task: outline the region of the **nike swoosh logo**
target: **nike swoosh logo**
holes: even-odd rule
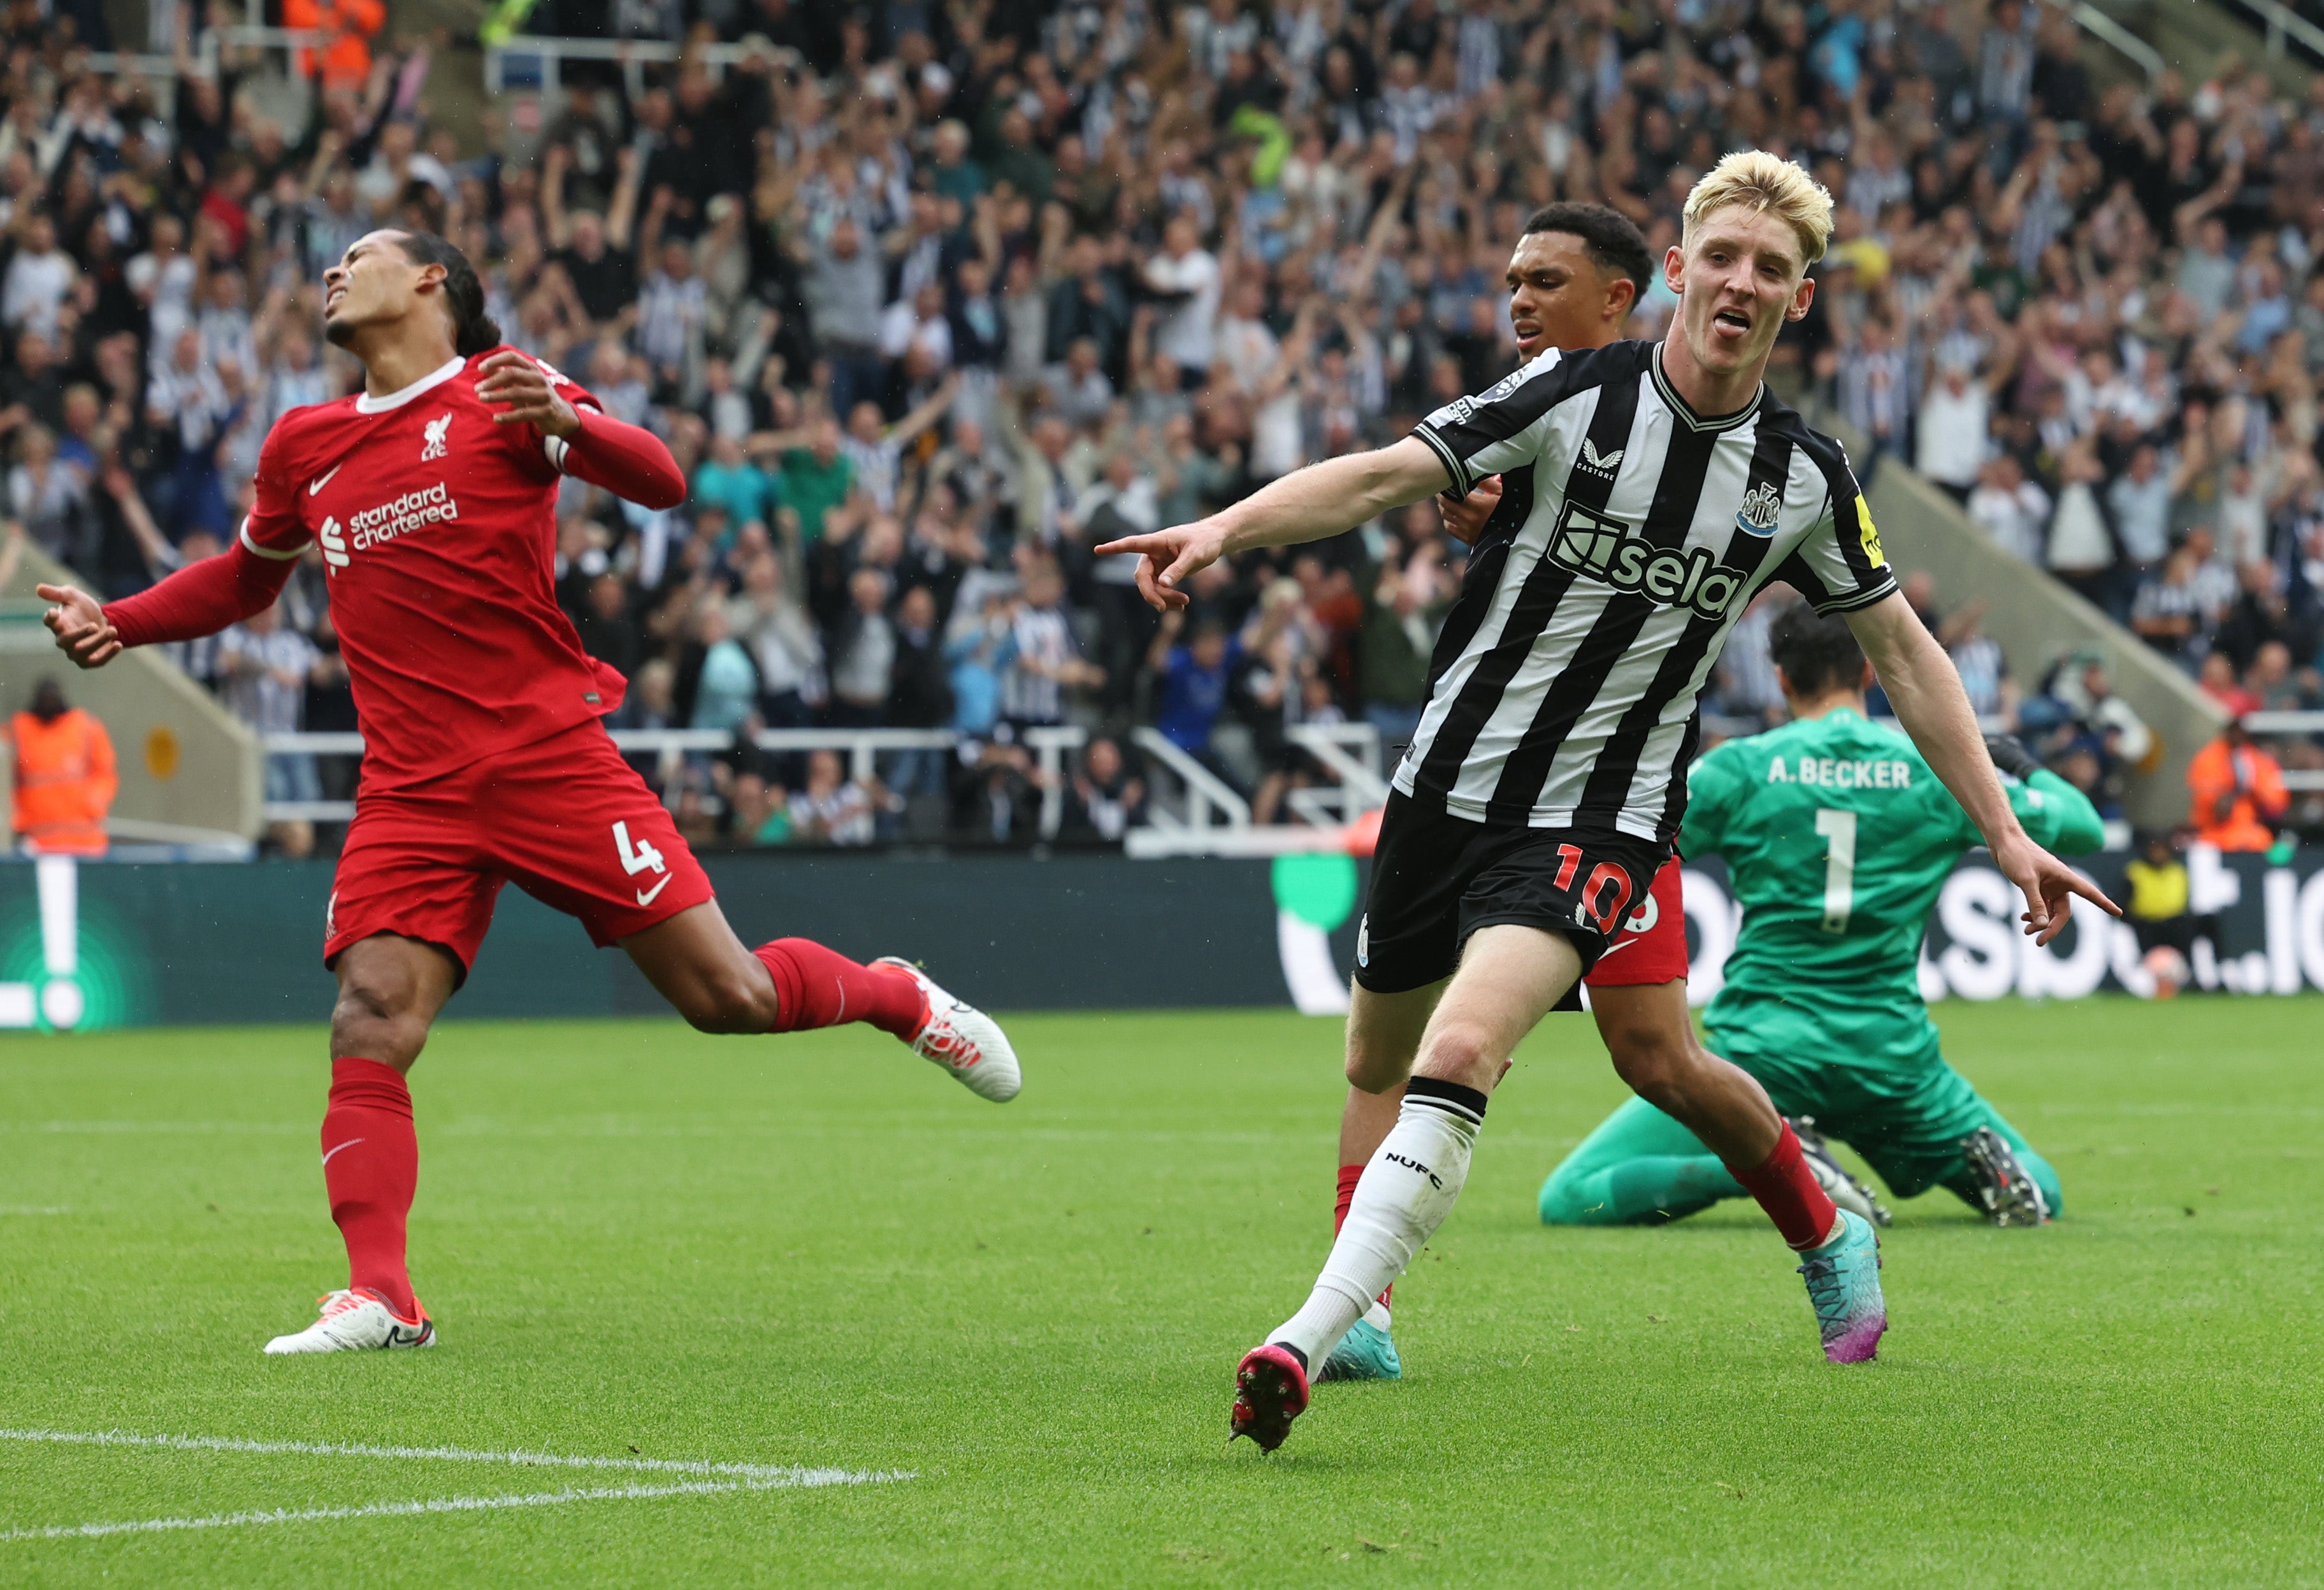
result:
[[[673,875],[662,878],[650,891],[641,890],[636,892],[637,904],[641,907],[650,905],[658,896],[672,880]]]
[[[359,1138],[346,1142],[323,1154],[321,1162],[327,1166],[329,1160],[346,1149],[366,1141]]]
[[[1618,938],[1601,951],[1599,959],[1601,965],[1604,958],[1639,941],[1636,937],[1625,937]]]
[[[333,469],[311,483],[309,488],[309,496],[316,495],[344,467],[344,460],[340,466],[335,466]]]

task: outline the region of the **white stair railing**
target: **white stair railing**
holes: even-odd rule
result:
[[[2163,74],[2167,65],[2158,51],[2104,11],[2086,1],[2074,6],[2071,14],[2076,23],[2086,32],[2139,66],[2150,88]]]
[[[2246,728],[2256,736],[2278,735],[2324,735],[2324,711],[2310,710],[2259,711],[2246,716],[2242,721]],[[2324,791],[2324,770],[2285,769],[2282,775],[2286,789],[2297,792]]]
[[[1172,774],[1183,793],[1184,815],[1175,814],[1148,799],[1148,820],[1154,827],[1169,829],[1202,831],[1215,828],[1240,831],[1251,827],[1250,810],[1243,798],[1206,767],[1153,727],[1141,727],[1132,731],[1132,741],[1148,757],[1154,767]]]
[[[831,748],[848,755],[852,778],[863,782],[876,776],[879,753],[907,750],[953,751],[962,737],[952,730],[909,728],[807,728],[760,730],[752,741],[762,751],[793,753]],[[1042,793],[1040,832],[1044,839],[1055,839],[1063,824],[1065,753],[1087,744],[1089,731],[1075,726],[1050,726],[1025,730],[1023,740],[1035,754]],[[674,758],[688,753],[720,753],[733,748],[735,736],[728,731],[703,729],[618,729],[609,732],[616,748],[626,753],[645,753]],[[360,756],[365,748],[363,735],[354,732],[277,732],[261,736],[263,748],[270,753]],[[263,808],[267,821],[346,822],[355,814],[353,801],[272,801]]]
[[[1380,737],[1378,729],[1369,723],[1344,723],[1333,725],[1298,725],[1286,729],[1286,739],[1305,751],[1338,780],[1337,802],[1342,820],[1350,820],[1363,811],[1386,805],[1391,785],[1380,774]]]

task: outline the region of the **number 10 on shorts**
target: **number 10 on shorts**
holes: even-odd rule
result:
[[[615,821],[611,827],[620,861],[626,874],[632,876],[648,870],[659,874],[667,871],[663,855],[648,842],[640,842],[633,845],[625,821]]]

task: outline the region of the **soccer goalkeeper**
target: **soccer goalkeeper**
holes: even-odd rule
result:
[[[1693,763],[1679,848],[1684,855],[1723,855],[1745,919],[1706,1021],[1713,1049],[1756,1077],[1796,1130],[1834,1200],[1885,1224],[1886,1214],[1829,1158],[1822,1133],[1853,1145],[1898,1198],[1943,1185],[1999,1225],[2037,1225],[2059,1213],[2062,1200],[2055,1172],[1945,1058],[1916,985],[1923,922],[1954,863],[1979,834],[1904,735],[1869,722],[1863,696],[1870,670],[1847,624],[1800,603],[1772,625],[1769,646],[1794,721],[1773,732],[1724,744]],[[1748,1192],[1687,1129],[1639,1097],[1615,1110],[1548,1178],[1539,1194],[1540,1218],[1548,1225],[1602,1225],[1676,1219]],[[2101,820],[2084,796],[2006,737],[1988,742],[2018,818],[2037,844],[2073,855],[2102,844]]]

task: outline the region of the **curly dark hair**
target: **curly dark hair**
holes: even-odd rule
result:
[[[1526,236],[1553,231],[1579,237],[1593,263],[1602,270],[1628,277],[1641,299],[1650,288],[1654,266],[1651,250],[1638,227],[1621,213],[1600,204],[1563,201],[1542,207],[1528,218],[1523,230]]]

